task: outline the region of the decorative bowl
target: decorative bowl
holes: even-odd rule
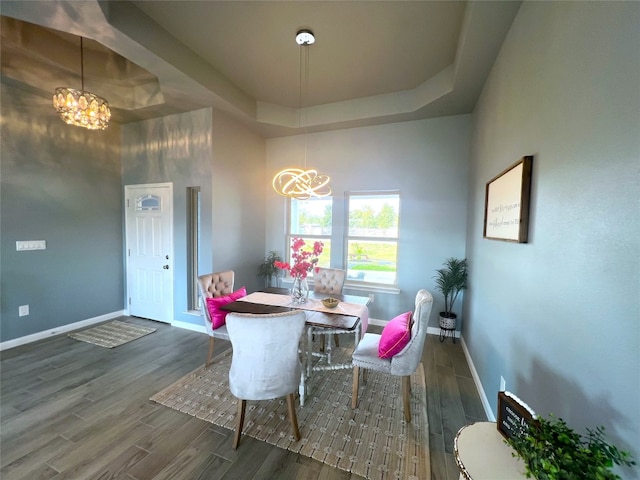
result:
[[[328,308],[335,308],[340,302],[340,300],[333,298],[330,297],[322,299],[322,301],[323,305]]]

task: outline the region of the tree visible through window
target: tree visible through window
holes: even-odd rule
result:
[[[324,242],[324,249],[317,266],[347,269],[347,283],[395,286],[396,282],[399,206],[399,194],[395,192],[346,193],[346,203],[329,198],[302,200],[290,199],[289,228],[286,239],[289,250],[293,238],[302,238],[310,249],[316,240]],[[344,230],[332,231],[333,208],[341,210],[335,214],[345,218]],[[341,252],[335,252],[341,265],[331,265],[332,242]],[[287,259],[291,258],[291,252],[287,251]]]
[[[399,193],[350,193],[348,197],[348,213],[347,246],[345,264],[347,265],[348,281],[387,285],[396,285],[399,206]]]
[[[303,238],[308,248],[312,248],[315,241],[322,241],[324,245],[323,253],[319,258],[318,266],[323,267],[329,267],[331,255],[332,213],[332,198],[301,200],[292,199],[290,206],[290,225],[287,245],[290,249],[292,238]],[[290,251],[288,257],[290,259]]]

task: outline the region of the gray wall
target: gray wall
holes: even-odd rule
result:
[[[555,413],[577,429],[605,424],[608,437],[640,459],[640,422],[637,409],[640,398],[640,226],[639,181],[640,137],[640,4],[636,2],[531,2],[522,5],[490,76],[474,114],[467,249],[470,265],[470,287],[465,300],[463,336],[494,412],[501,374],[508,388],[541,414]],[[482,230],[485,183],[524,155],[534,155],[529,244],[515,244],[482,239]]]
[[[434,292],[433,274],[447,256],[463,258],[465,246],[467,185],[470,132],[470,116],[463,115],[443,118],[311,134],[307,137],[307,165],[330,175],[334,201],[343,205],[345,191],[400,190],[400,232],[398,270],[398,283],[401,294],[375,293],[375,301],[370,307],[371,318],[388,320],[400,313],[413,309],[416,292],[423,287]],[[267,171],[270,177],[285,166],[304,166],[304,135],[267,140]],[[274,192],[269,181],[265,183],[268,220],[266,234],[268,250],[287,251],[283,235],[285,228],[285,200]],[[431,320],[431,325],[437,325],[437,312],[441,310],[443,301],[438,295],[434,295],[436,301]],[[334,219],[334,228],[344,228],[344,219]],[[370,292],[347,289],[347,293],[366,295]],[[461,303],[456,309],[461,312]]]
[[[201,190],[202,223],[199,274],[228,269],[236,271],[236,286],[246,285],[252,291],[259,285],[254,271],[264,255],[264,202],[257,199],[255,193],[262,194],[264,162],[264,140],[229,118],[226,114],[208,108],[196,111],[123,125],[122,145],[123,185],[169,182],[173,182],[174,256],[174,320],[200,325],[202,321],[200,317],[188,312],[187,269],[187,187],[199,186]]]
[[[213,175],[212,222],[213,240],[211,244],[213,261],[213,268],[202,273],[231,269],[235,271],[235,287],[247,286],[248,291],[254,291],[263,286],[263,281],[257,278],[257,268],[265,256],[265,217],[264,186],[267,181],[265,177],[265,161],[266,143],[263,138],[250,132],[241,124],[223,112],[215,110],[213,117]]]
[[[49,101],[6,83],[1,84],[0,172],[1,176],[0,248],[1,308],[0,341],[6,341],[121,310],[123,306],[122,229],[121,215],[122,203],[120,176],[119,125],[113,124],[105,131],[92,131],[64,124],[58,117]],[[46,240],[46,250],[16,252],[16,243],[20,240]],[[29,304],[30,315],[18,317],[18,306]]]

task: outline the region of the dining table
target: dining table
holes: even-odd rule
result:
[[[368,305],[371,298],[362,296],[311,292],[304,303],[294,303],[288,288],[269,287],[253,293],[220,307],[224,311],[240,313],[261,314],[279,313],[295,310],[303,310],[306,317],[306,333],[301,340],[302,361],[303,365],[299,387],[300,405],[303,406],[307,395],[308,381],[315,371],[331,371],[352,368],[352,363],[331,363],[331,341],[327,345],[328,353],[320,354],[313,351],[313,331],[321,328],[323,334],[353,334],[355,348],[368,326]],[[331,308],[324,306],[321,300],[328,297],[340,300],[337,306]],[[320,356],[325,358],[325,362],[319,361],[314,363],[314,357]]]

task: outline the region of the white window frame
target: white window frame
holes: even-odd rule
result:
[[[326,234],[322,235],[320,234],[292,233],[293,206],[294,199],[290,198],[287,204],[287,216],[286,225],[285,244],[284,249],[286,261],[291,263],[291,244],[293,238],[303,238],[314,241],[322,241],[326,244],[327,240],[334,244],[333,233],[333,227],[331,230],[331,234]],[[322,200],[330,200],[332,203],[332,220],[333,218],[333,206],[334,202],[332,197],[326,197]],[[287,273],[284,279],[288,281],[291,279],[287,271]],[[310,280],[313,275],[309,275]]]
[[[348,252],[349,241],[378,242],[390,242],[396,244],[396,264],[395,277],[393,283],[387,283],[359,280],[347,277],[346,285],[358,289],[385,290],[398,291],[398,262],[400,238],[400,191],[392,190],[394,191],[357,191],[345,193],[344,212],[344,220],[343,257],[342,261],[345,270],[348,270],[349,260],[349,250]],[[351,235],[349,223],[350,217],[350,203],[351,198],[360,197],[371,197],[374,196],[398,196],[398,224],[397,235],[393,237],[368,236],[358,235]]]

